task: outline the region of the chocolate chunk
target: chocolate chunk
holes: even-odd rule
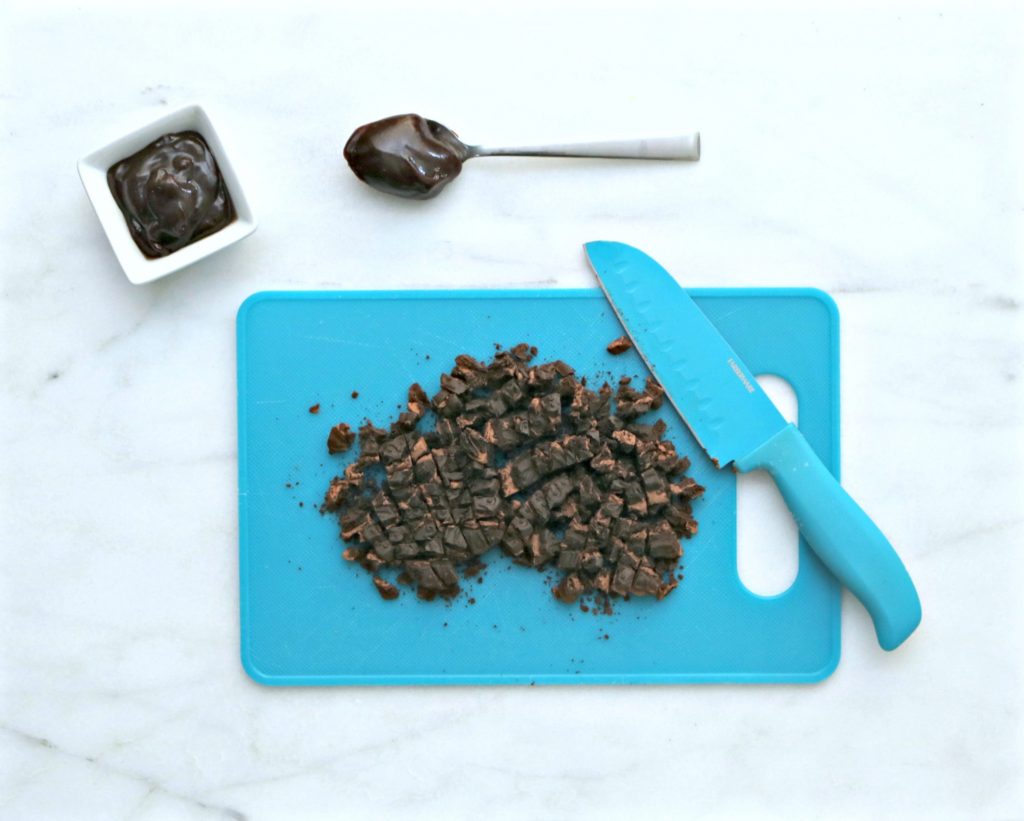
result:
[[[553,558],[559,556],[557,539],[550,530],[532,533],[527,544],[527,549],[533,566],[540,567]]]
[[[705,488],[699,485],[696,481],[689,477],[685,477],[678,482],[671,485],[670,488],[671,493],[687,499],[693,499],[701,496],[704,492]]]
[[[421,485],[436,482],[438,478],[438,472],[436,464],[432,456],[428,453],[417,460],[413,469],[413,476],[415,481]]]
[[[639,556],[628,550],[623,550],[618,564],[627,566],[636,569],[641,565],[641,560]]]
[[[462,380],[457,377],[447,374],[442,374],[440,378],[442,389],[456,395],[460,396],[468,391],[468,385]]]
[[[497,541],[490,541],[486,532],[476,521],[471,520],[464,523],[462,527],[462,533],[469,551],[473,556],[480,556],[487,552]]]
[[[646,381],[645,386],[645,393],[652,399],[652,409],[657,410],[662,406],[665,393],[664,389],[653,376],[649,376]]]
[[[400,518],[396,507],[389,497],[381,490],[374,498],[371,507],[379,523],[385,528],[397,524]]]
[[[360,563],[362,567],[371,573],[375,573],[384,563],[384,560],[377,554],[371,550],[364,555]]]
[[[399,545],[408,545],[415,547],[411,542],[411,536],[408,528],[402,525],[393,525],[387,529],[386,534],[389,541],[394,544]]]
[[[663,599],[673,590],[677,588],[679,583],[677,579],[673,578],[667,583],[662,584],[657,592],[656,597],[659,601]]]
[[[633,552],[639,555],[650,550],[649,535],[647,529],[642,526],[633,527],[631,526],[628,533],[623,535],[624,544]]]
[[[500,546],[505,553],[515,558],[523,555],[526,549],[526,542],[518,533],[509,528],[500,540]]]
[[[620,451],[624,453],[631,453],[636,449],[637,441],[636,435],[629,431],[625,430],[616,430],[611,433],[611,438],[615,440]]]
[[[446,549],[442,541],[440,534],[435,534],[422,545],[419,549],[419,553],[428,557],[439,557],[445,555]]]
[[[678,559],[683,553],[676,533],[666,524],[665,526],[657,525],[648,533],[647,546],[647,552],[652,558],[667,559]]]
[[[660,576],[652,568],[645,566],[641,566],[635,573],[630,589],[631,593],[639,596],[656,595],[659,593],[662,583]]]
[[[573,483],[567,475],[561,474],[546,482],[543,486],[544,495],[549,509],[554,509],[561,505],[568,497],[573,489]]]
[[[373,581],[381,598],[387,600],[393,600],[399,597],[399,591],[394,585],[379,577],[374,577]]]
[[[668,500],[667,488],[667,484],[663,476],[653,469],[644,470],[641,476],[646,494],[648,506],[651,507],[667,504]]]
[[[431,403],[433,408],[437,414],[443,417],[451,419],[457,417],[463,408],[463,404],[460,398],[456,394],[443,390],[434,396]]]
[[[630,512],[637,517],[641,517],[646,516],[648,509],[647,497],[639,482],[634,481],[626,483],[624,491],[624,498]]]
[[[581,567],[580,553],[575,550],[562,550],[558,556],[557,565],[559,569],[568,570],[577,570]]]
[[[350,486],[349,482],[339,477],[334,477],[331,481],[324,498],[323,509],[326,511],[335,511],[343,504],[346,494]]]
[[[626,595],[630,592],[632,584],[636,574],[635,570],[627,564],[620,562],[616,567],[610,585],[610,591],[617,593],[620,595]]]
[[[425,437],[420,436],[409,448],[409,458],[414,463],[429,453],[430,448]]]
[[[623,336],[614,340],[608,344],[607,349],[608,352],[614,355],[619,355],[634,347],[628,336]]]
[[[426,560],[414,560],[406,562],[405,567],[411,578],[418,590],[433,591],[435,592],[443,589],[444,585],[435,572],[434,568],[430,562]]]
[[[418,383],[414,383],[408,390],[407,405],[409,411],[418,417],[422,417],[429,408],[429,398],[423,389]]]
[[[459,578],[454,566],[451,561],[442,559],[431,562],[431,567],[439,581],[443,589],[450,589],[457,588],[459,584]]]
[[[393,493],[396,488],[410,485],[413,480],[413,467],[412,460],[408,457],[390,464],[386,472],[390,488]]]
[[[550,508],[547,502],[546,497],[542,489],[538,489],[530,495],[521,509],[521,514],[527,518],[536,525],[541,526],[545,525],[550,519]]]
[[[585,589],[584,584],[576,574],[570,574],[564,578],[554,590],[555,597],[564,603],[569,604],[576,602]]]
[[[359,428],[359,440],[361,455],[378,455],[380,451],[380,446],[388,436],[388,431],[377,427],[368,422]]]
[[[437,527],[433,520],[424,518],[412,531],[412,538],[418,542],[426,542],[436,536],[438,532]]]
[[[469,428],[464,430],[460,438],[460,444],[464,452],[471,460],[483,464],[489,463],[491,448],[487,441],[478,431]]]
[[[517,489],[525,488],[537,482],[540,478],[540,474],[533,460],[532,454],[522,454],[511,461],[510,466],[512,479]]]
[[[343,539],[348,540],[353,540],[359,538],[367,525],[371,522],[367,512],[360,510],[354,510],[345,513],[341,517],[341,534]]]
[[[396,436],[386,440],[381,444],[380,451],[380,459],[386,464],[398,461],[408,456],[408,451],[407,440],[402,436]]]
[[[562,542],[564,550],[572,550],[581,551],[586,545],[587,538],[589,531],[586,526],[578,520],[573,520],[566,531]]]
[[[502,509],[502,502],[500,497],[496,494],[485,496],[475,496],[473,499],[473,512],[476,517],[485,518],[496,516],[500,514]]]
[[[351,447],[355,440],[356,436],[351,430],[348,424],[342,422],[333,427],[330,431],[327,441],[327,446],[329,454],[336,454],[345,452]]]
[[[453,524],[446,527],[444,531],[444,546],[454,548],[467,548],[467,543],[462,533],[461,528]]]
[[[600,508],[601,512],[610,519],[618,519],[622,514],[624,507],[624,503],[623,499],[614,493],[610,493],[604,499]]]

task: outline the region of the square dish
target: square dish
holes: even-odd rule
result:
[[[256,220],[225,147],[206,112],[198,105],[189,105],[138,128],[89,154],[78,161],[78,169],[83,185],[115,254],[129,280],[135,284],[144,284],[180,270],[237,242],[252,233],[256,227]],[[149,258],[140,250],[132,236],[127,222],[108,185],[107,174],[111,167],[167,133],[196,130],[209,146],[235,209],[235,219],[224,227],[163,257]]]

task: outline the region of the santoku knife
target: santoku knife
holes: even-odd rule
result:
[[[667,397],[718,468],[734,465],[740,472],[763,468],[773,477],[806,542],[840,582],[853,592],[872,616],[880,645],[888,651],[897,647],[914,631],[921,619],[921,605],[909,573],[884,535],[830,474],[795,425],[787,423],[746,366],[684,290],[657,262],[633,247],[616,242],[590,242],[584,248],[602,288],[644,361],[665,389]]]

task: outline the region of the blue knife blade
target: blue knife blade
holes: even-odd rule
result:
[[[731,462],[740,471],[763,469],[772,475],[806,542],[833,574],[863,603],[873,619],[880,646],[887,650],[896,649],[916,628],[921,618],[921,604],[908,572],[886,537],[832,476],[796,427],[787,423],[757,383],[753,375],[686,292],[658,263],[634,247],[614,242],[590,242],[584,248],[604,292],[637,349],[700,444],[720,468]]]
[[[788,425],[746,366],[675,279],[653,259],[631,246],[613,242],[591,242],[585,248],[600,285],[644,361],[666,391],[666,395],[709,456],[721,466],[748,454]]]

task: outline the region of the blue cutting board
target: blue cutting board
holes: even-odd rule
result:
[[[452,603],[424,602],[407,593],[396,601],[382,601],[362,567],[343,561],[336,519],[317,512],[324,490],[353,456],[328,456],[325,445],[328,428],[342,420],[355,427],[368,417],[383,426],[395,417],[412,381],[432,393],[458,353],[489,359],[497,342],[506,347],[524,341],[539,347],[538,361],[562,358],[593,380],[648,373],[634,350],[613,358],[604,347],[623,330],[598,290],[525,290],[521,291],[267,292],[252,295],[240,308],[237,319],[241,654],[245,670],[258,682],[271,685],[577,683],[811,682],[832,673],[840,655],[840,598],[837,583],[801,541],[798,576],[789,590],[773,598],[756,595],[744,587],[737,574],[735,473],[714,468],[669,405],[658,413],[668,422],[668,435],[693,461],[691,475],[708,490],[695,506],[700,534],[684,543],[684,581],[666,600],[617,601],[614,616],[593,615],[555,601],[544,574],[511,565],[492,549],[485,579]],[[806,289],[709,289],[690,292],[755,374],[775,374],[789,381],[799,400],[799,427],[830,470],[839,476],[838,315],[833,301],[822,292]]]

